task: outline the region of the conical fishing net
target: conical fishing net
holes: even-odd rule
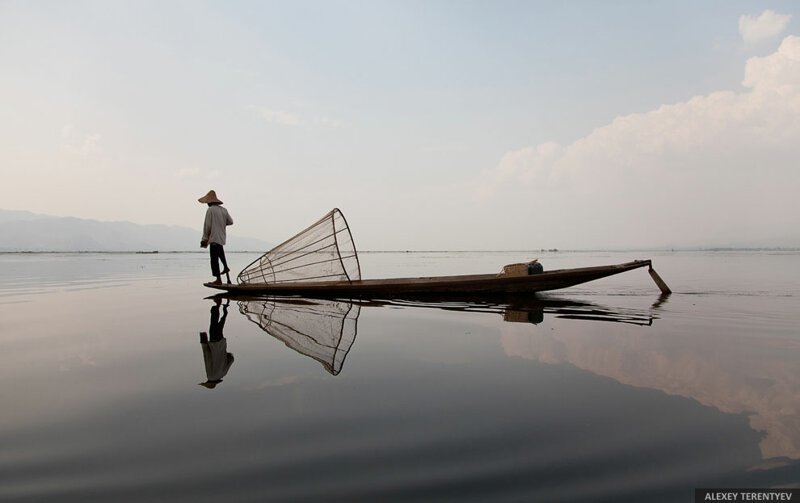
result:
[[[334,209],[319,220],[298,234],[264,254],[245,268],[238,276],[239,284],[299,282],[339,281],[356,281],[361,279],[360,267],[354,242],[345,218],[339,209]]]
[[[346,301],[321,300],[284,298],[271,298],[238,302],[240,312],[270,335],[280,340],[293,350],[319,361],[330,374],[338,375],[341,370],[348,352],[355,340],[360,306]]]

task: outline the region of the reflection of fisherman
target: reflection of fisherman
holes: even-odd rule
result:
[[[234,361],[233,355],[227,352],[227,347],[226,340],[223,335],[223,330],[228,311],[229,300],[226,300],[226,304],[222,306],[223,314],[221,320],[219,314],[219,310],[221,303],[221,298],[215,298],[215,303],[211,309],[210,325],[208,335],[205,331],[200,333],[200,340],[206,369],[207,381],[199,384],[213,390],[222,380],[227,373]]]

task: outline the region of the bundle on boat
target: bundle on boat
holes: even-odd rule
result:
[[[536,259],[523,263],[517,263],[505,265],[502,270],[497,276],[524,276],[542,273],[544,270],[542,264]]]
[[[291,238],[272,249],[248,265],[238,276],[238,282],[243,285],[341,281],[353,282],[361,279],[361,274],[356,247],[346,220],[339,208],[335,208],[316,222]]]

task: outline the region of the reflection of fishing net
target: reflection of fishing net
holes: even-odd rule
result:
[[[239,284],[323,281],[355,281],[361,278],[360,269],[355,245],[347,223],[340,210],[334,209],[303,231],[269,251],[246,267],[238,276]]]
[[[240,312],[266,332],[285,343],[290,348],[302,354],[321,362],[326,370],[333,375],[338,375],[342,368],[346,356],[355,340],[360,306],[344,301],[300,299],[287,298],[283,299],[272,298],[239,302]]]

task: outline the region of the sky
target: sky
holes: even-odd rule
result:
[[[214,188],[235,220],[231,233],[280,243],[336,206],[346,215],[359,250],[481,250],[647,248],[760,244],[800,246],[800,170],[800,3],[792,1],[411,1],[54,1],[0,0],[0,208],[100,220],[201,227],[205,209],[196,199]]]

